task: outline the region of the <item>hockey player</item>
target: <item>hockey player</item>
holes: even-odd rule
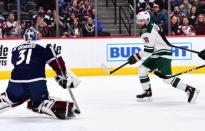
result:
[[[137,14],[137,21],[136,21],[139,26],[141,30],[140,34],[142,39],[144,42],[144,50],[129,57],[128,61],[130,65],[134,64],[143,58],[145,60],[139,67],[139,76],[140,82],[144,91],[142,94],[136,96],[138,100],[143,101],[150,101],[152,96],[152,92],[151,88],[150,79],[148,75],[149,72],[154,72],[152,71],[157,70],[166,75],[171,75],[172,73],[171,65],[172,53],[171,47],[169,47],[166,43],[166,39],[160,31],[160,28],[155,24],[151,22],[150,21],[150,15],[147,11],[142,11]],[[180,78],[176,77],[168,79],[164,79],[163,81],[169,84],[175,88],[185,91],[188,96],[188,102],[190,103],[194,103],[200,91],[195,88],[184,83]]]
[[[40,39],[40,35],[38,31],[37,32],[35,28],[31,27],[25,31],[24,39],[25,37],[26,42],[12,49],[12,63],[14,66],[8,86],[5,92],[0,95],[0,111],[4,111],[22,104],[27,101],[27,108],[35,112],[39,113],[43,113],[51,116],[55,118],[63,119],[67,119],[72,117],[75,115],[74,110],[74,103],[67,101],[58,101],[54,99],[49,98],[49,94],[47,88],[45,74],[45,66],[47,62],[57,74],[56,79],[59,85],[65,88],[69,88],[78,86],[79,82],[77,78],[70,75],[71,74],[66,74],[66,69],[64,61],[60,55],[61,54],[53,54],[56,53],[51,45],[47,45],[45,48],[40,45],[36,44],[35,41]],[[55,56],[58,55],[58,57]]]

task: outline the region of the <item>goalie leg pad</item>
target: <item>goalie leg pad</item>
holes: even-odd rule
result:
[[[6,91],[4,94],[3,92],[0,96],[0,112],[3,112],[8,110],[12,108],[13,103],[12,102],[8,97]]]
[[[74,115],[73,111],[74,105],[73,103],[66,101],[56,101],[53,99],[48,99],[50,100],[46,100],[41,103],[38,107],[35,107],[32,103],[32,101],[29,101],[27,105],[27,108],[33,110],[35,112],[46,114],[53,117],[53,118],[64,119],[68,119],[73,117]]]

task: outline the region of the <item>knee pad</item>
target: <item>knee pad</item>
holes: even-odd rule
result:
[[[13,107],[13,103],[12,102],[8,97],[6,92],[5,92],[1,94],[0,97],[0,112],[6,111],[7,110]]]
[[[48,99],[50,100],[45,100],[37,107],[33,106],[32,101],[29,101],[27,105],[27,108],[33,110],[35,112],[46,114],[52,116],[53,118],[66,119],[72,117],[73,117],[74,104],[70,102],[66,101],[56,101],[53,99]]]
[[[149,69],[143,65],[140,65],[139,68],[139,76],[147,76],[147,75],[150,70],[151,69]]]

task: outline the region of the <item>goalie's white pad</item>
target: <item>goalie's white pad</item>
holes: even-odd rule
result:
[[[53,99],[49,99],[51,100],[46,100],[41,103],[38,108],[38,112],[40,113],[44,113],[49,115],[53,117],[53,118],[57,118],[53,111],[51,109],[55,103],[55,100]]]
[[[54,118],[63,119],[68,119],[74,117],[74,111],[73,113],[74,108],[74,104],[72,102],[64,101],[57,101],[53,99],[48,99],[50,100],[45,100],[37,107],[35,107],[33,106],[31,101],[28,102],[27,108],[33,110],[34,112],[46,114]]]
[[[3,92],[0,96],[0,112],[3,112],[7,110],[11,109],[13,104],[9,99],[6,92],[4,94]]]

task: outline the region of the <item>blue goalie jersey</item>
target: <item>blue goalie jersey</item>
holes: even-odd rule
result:
[[[15,48],[13,48],[12,55],[12,63],[14,66],[14,68],[11,75],[11,82],[20,83],[26,83],[33,82],[41,80],[45,80],[45,68],[46,64],[54,58],[54,56],[50,47],[51,47],[51,45],[47,45],[47,47],[45,48],[37,44],[27,43],[25,44],[23,44]]]

